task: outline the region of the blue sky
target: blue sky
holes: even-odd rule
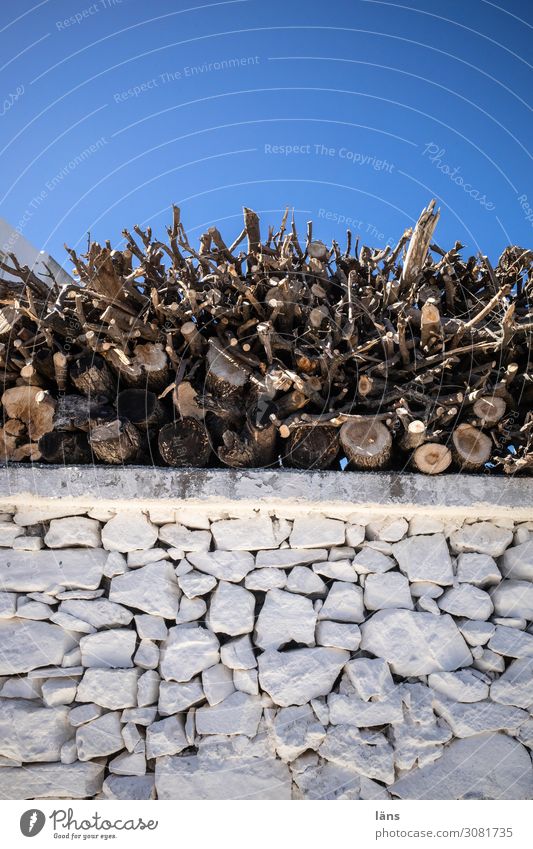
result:
[[[173,201],[179,204],[191,240],[215,223],[229,242],[240,232],[242,205],[257,209],[264,225],[278,222],[285,205],[293,207],[301,227],[312,217],[315,237],[343,241],[347,225],[363,243],[380,247],[400,236],[434,195],[442,210],[435,241],[447,248],[460,239],[469,255],[480,250],[495,259],[509,242],[530,247],[533,222],[533,187],[531,179],[531,115],[532,5],[526,0],[448,0],[406,0],[405,4],[372,0],[333,0],[329,3],[297,0],[233,0],[229,2],[112,0],[22,0],[16,4],[3,3],[0,22],[3,103],[0,112],[1,213],[39,248],[46,249],[68,268],[62,243],[82,249],[88,236],[120,246],[122,228],[149,224],[163,237]]]

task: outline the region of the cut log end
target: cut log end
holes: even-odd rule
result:
[[[483,396],[474,402],[473,409],[474,414],[479,421],[482,427],[491,427],[498,423],[506,412],[506,402],[503,398],[496,396]]]
[[[208,433],[202,422],[194,418],[187,417],[179,421],[165,425],[159,432],[158,442],[160,455],[167,464],[174,467],[185,467],[189,466],[204,467],[208,464],[211,453],[211,446]]]
[[[330,427],[297,427],[291,433],[288,445],[286,458],[290,465],[302,469],[309,469],[322,470],[330,468],[338,455],[340,446],[338,428]]]
[[[347,457],[354,467],[364,469],[376,469],[385,468],[390,458],[392,443],[392,437],[387,427],[378,421],[350,420],[342,425],[340,432],[340,440]]]
[[[451,465],[452,459],[452,455],[450,449],[446,446],[441,444],[428,442],[415,449],[411,461],[414,468],[421,473],[433,475],[442,473]]]
[[[142,438],[140,433],[134,425],[127,421],[116,419],[110,422],[94,427],[90,433],[89,441],[96,457],[104,462],[116,465],[135,461],[140,456],[142,448]]]
[[[459,425],[452,433],[452,450],[454,460],[462,471],[473,471],[481,469],[490,459],[492,447],[492,441],[486,434],[469,424],[464,423]]]

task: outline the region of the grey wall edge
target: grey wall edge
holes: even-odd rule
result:
[[[434,477],[408,473],[379,472],[320,472],[289,470],[182,469],[139,467],[21,465],[1,468],[0,473],[0,506],[42,505],[66,498],[77,505],[104,506],[109,503],[131,508],[148,508],[152,505],[191,506],[221,508],[231,505],[234,511],[239,509],[273,511],[277,508],[310,510],[344,518],[351,512],[371,510],[389,514],[426,513],[474,515],[479,518],[505,516],[523,520],[533,520],[533,479],[454,474]]]

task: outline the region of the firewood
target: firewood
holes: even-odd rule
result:
[[[291,432],[284,457],[295,468],[321,470],[330,468],[338,455],[340,446],[338,429],[333,427],[297,427]]]
[[[362,421],[352,420],[344,423],[340,430],[340,441],[348,459],[353,466],[358,469],[380,469],[386,466],[390,457],[392,445],[392,437],[387,427],[379,421]]]
[[[216,397],[229,398],[242,396],[248,377],[248,370],[237,362],[231,355],[231,349],[224,348],[218,341],[210,339],[207,357],[207,366],[206,385],[209,390]]]
[[[147,431],[158,429],[166,419],[166,414],[162,404],[155,393],[141,389],[128,389],[119,393],[116,403],[118,417],[126,419],[142,431]]]
[[[264,409],[255,408],[248,413],[243,431],[239,434],[226,430],[223,434],[223,444],[218,450],[218,456],[226,465],[239,468],[251,468],[270,465],[275,459],[275,451],[277,436],[277,430],[270,418],[271,406],[266,405]]]
[[[92,458],[92,454],[86,433],[78,431],[72,432],[54,430],[45,434],[39,439],[38,446],[43,459],[50,463],[65,465],[70,464],[86,464],[91,462]]]
[[[473,412],[480,422],[481,427],[491,427],[498,423],[504,415],[506,411],[506,403],[503,398],[495,396],[482,396],[473,404]]]
[[[84,395],[88,396],[95,395],[107,396],[112,397],[115,391],[115,381],[104,359],[98,354],[91,351],[87,351],[76,358],[70,367],[70,378],[75,387]]]
[[[53,429],[53,421],[56,403],[49,393],[39,387],[28,385],[7,389],[2,396],[2,404],[7,415],[11,418],[19,419],[26,425],[30,439],[36,441],[45,433]]]
[[[413,453],[411,460],[412,464],[416,471],[426,474],[439,474],[445,471],[451,465],[452,459],[452,453],[446,445],[430,442],[418,446]]]
[[[143,445],[140,432],[135,426],[126,420],[117,419],[91,428],[89,436],[89,443],[96,457],[106,463],[115,464],[122,464],[139,460]]]
[[[63,431],[79,430],[88,431],[91,423],[98,424],[113,420],[117,415],[105,396],[95,396],[89,397],[69,394],[62,395],[58,398],[53,421],[54,430]]]
[[[185,467],[189,466],[204,467],[208,464],[211,453],[211,447],[208,433],[204,425],[195,418],[182,418],[184,419],[166,425],[159,431],[158,444],[161,457],[168,465],[176,467]]]
[[[399,444],[402,449],[408,451],[418,447],[426,440],[426,426],[424,422],[420,420],[413,420],[408,424],[407,428],[402,436],[399,440]]]
[[[470,471],[475,471],[483,467],[489,460],[491,455],[492,443],[489,437],[481,431],[466,423],[462,423],[452,432],[452,448],[453,458],[461,470]]]

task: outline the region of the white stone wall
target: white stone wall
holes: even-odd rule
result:
[[[248,507],[233,519],[231,506],[193,505],[77,504],[75,500],[31,501],[12,496],[0,517],[0,798],[240,799],[533,798],[533,717],[533,522],[502,509],[500,518],[480,521],[469,511],[442,512],[395,506],[394,511],[338,508],[343,520],[285,501],[279,510]]]

